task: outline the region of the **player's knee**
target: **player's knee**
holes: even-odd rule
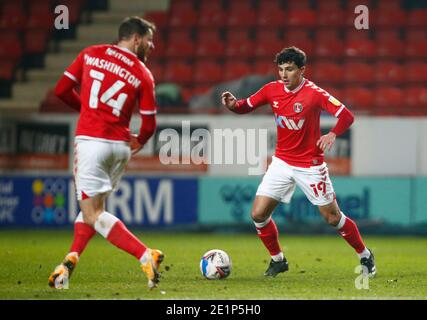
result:
[[[94,226],[96,221],[98,217],[101,212],[86,212],[82,211],[83,215],[83,219],[84,223],[89,225],[93,227]]]
[[[254,209],[251,213],[252,220],[258,223],[264,222],[269,216],[269,215],[264,212],[263,211]]]

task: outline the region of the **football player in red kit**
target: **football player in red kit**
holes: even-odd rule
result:
[[[76,219],[74,226],[74,239],[69,252],[62,263],[57,266],[49,278],[49,285],[59,289],[73,272],[84,249],[96,231],[117,247],[129,253],[139,260],[142,269],[147,275],[149,288],[155,288],[159,281],[159,268],[164,256],[160,250],[150,249],[130,232],[120,219],[105,210],[105,201],[110,192],[114,190],[123,174],[131,155],[137,153],[154,133],[156,126],[156,107],[153,76],[144,63],[154,46],[153,42],[154,24],[138,17],[128,17],[119,26],[117,45],[96,45],[85,48],[67,69],[55,88],[55,94],[70,106],[80,111],[74,142],[74,177],[77,196],[81,210]],[[138,136],[130,133],[129,125],[133,109],[137,101],[142,119],[142,124]],[[75,90],[76,85],[80,85],[80,95]]]
[[[340,234],[358,254],[364,273],[372,277],[376,272],[374,257],[370,249],[366,247],[355,223],[341,211],[337,203],[333,187],[324,158],[324,150],[330,150],[336,138],[350,127],[354,119],[353,114],[338,100],[303,76],[305,70],[306,54],[295,46],[284,49],[276,55],[275,62],[277,63],[280,80],[268,83],[257,92],[246,99],[237,100],[231,92],[222,93],[222,103],[233,112],[241,114],[250,112],[262,105],[269,104],[274,114],[277,127],[277,141],[275,154],[258,188],[251,213],[258,235],[271,255],[271,261],[264,275],[275,277],[277,274],[288,270],[288,264],[278,240],[278,230],[271,216],[279,202],[289,203],[297,184],[312,204],[318,206],[320,213],[329,224],[337,229]],[[322,136],[320,130],[320,116],[322,109],[339,119],[330,132]]]

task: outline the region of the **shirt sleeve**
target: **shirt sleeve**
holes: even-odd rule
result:
[[[322,90],[322,92],[319,92],[319,96],[321,108],[329,113],[335,117],[338,117],[345,107],[346,106],[337,99],[325,91]]]
[[[155,85],[154,80],[151,74],[147,74],[147,75],[143,80],[141,84],[139,104],[139,111],[141,115],[152,115],[157,113],[157,108],[155,94]]]
[[[81,83],[82,74],[83,70],[84,56],[84,50],[83,50],[66,70],[63,74],[77,83]]]
[[[264,85],[262,88],[245,100],[250,107],[255,108],[256,108],[262,105],[269,103],[268,98],[267,92],[268,90],[268,85]]]

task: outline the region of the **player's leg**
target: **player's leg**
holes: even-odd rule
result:
[[[264,275],[268,276],[276,276],[277,274],[288,270],[288,264],[279,242],[279,233],[276,225],[272,217],[273,212],[280,201],[289,202],[292,195],[295,189],[295,185],[292,179],[292,171],[286,166],[284,162],[274,156],[272,161],[258,188],[251,214],[253,220],[259,237],[268,251],[271,257],[270,264]]]
[[[339,233],[351,247],[353,247],[360,259],[361,266],[366,268],[365,273],[375,277],[376,269],[374,256],[370,249],[365,246],[357,226],[355,222],[340,211],[339,207],[335,199],[332,203],[318,207],[321,214],[330,225],[337,229]]]

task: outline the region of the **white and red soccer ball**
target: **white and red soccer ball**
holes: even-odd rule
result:
[[[213,249],[205,253],[201,259],[200,264],[200,269],[203,276],[207,279],[212,280],[225,279],[230,275],[232,267],[232,263],[230,257],[225,251],[217,249]]]

